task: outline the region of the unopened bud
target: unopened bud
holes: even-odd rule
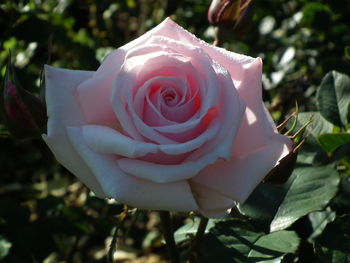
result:
[[[230,28],[237,33],[241,33],[245,31],[245,30],[249,28],[252,20],[253,12],[253,0],[213,0],[209,8],[208,13],[208,18],[209,22],[215,26]]]
[[[4,83],[2,86],[0,105],[2,109],[3,121],[11,135],[17,138],[27,138],[41,134],[44,130],[46,122],[46,110],[44,104],[35,96],[29,92],[21,88],[14,71],[10,57],[6,72]]]

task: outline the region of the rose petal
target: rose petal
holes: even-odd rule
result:
[[[224,196],[203,185],[197,184],[191,180],[190,184],[193,194],[198,205],[200,213],[205,216],[209,218],[219,218],[227,214],[227,210],[231,208],[235,205],[235,201]]]
[[[115,71],[107,74],[94,75],[93,77],[82,83],[78,86],[77,91],[78,99],[85,116],[88,122],[92,124],[101,124],[112,125],[118,122],[115,115],[110,103],[110,99],[112,91],[113,82],[118,72],[118,69],[115,69]]]
[[[200,85],[201,91],[201,101],[202,105],[201,109],[201,113],[205,112],[214,105],[217,100],[218,95],[217,88],[217,78],[215,72],[212,67],[213,62],[211,58],[201,49],[195,46],[183,43],[184,42],[177,41],[172,38],[167,38],[154,36],[149,39],[147,43],[169,46],[177,52],[190,58],[191,63],[195,69],[199,72],[201,78],[205,79],[205,85]]]
[[[98,153],[102,153],[117,154],[125,157],[134,158],[140,157],[145,155],[149,153],[154,153],[158,151],[158,146],[154,144],[137,141],[130,138],[109,127],[96,125],[84,125],[82,128],[82,134],[85,141],[88,146],[94,151]]]
[[[208,129],[199,136],[185,143],[171,144],[158,145],[151,143],[142,142],[134,140],[122,134],[115,130],[105,126],[93,125],[84,125],[82,128],[83,136],[86,143],[92,150],[99,153],[116,154],[127,157],[134,158],[143,156],[149,153],[155,153],[159,150],[166,154],[173,155],[177,155],[190,152],[198,148],[207,141],[213,138],[220,128],[219,122],[215,119]]]
[[[156,57],[150,54],[143,56],[137,58],[133,57],[133,61],[128,61],[124,64],[125,70],[122,70],[117,79],[116,84],[117,85],[113,92],[113,106],[117,115],[121,121],[121,125],[127,125],[124,121],[126,116],[130,113],[137,129],[143,136],[152,141],[163,144],[177,143],[168,137],[161,135],[167,133],[181,133],[198,125],[207,112],[215,103],[219,92],[216,87],[218,86],[215,72],[210,66],[208,67],[210,60],[203,52],[198,51],[193,54],[199,53],[191,59],[191,63],[195,64],[197,68],[201,72],[202,78],[206,79],[206,85],[201,85],[198,87],[205,90],[201,91],[203,99],[202,100],[203,105],[201,106],[200,111],[201,116],[192,117],[193,120],[178,124],[155,127],[150,127],[143,122],[139,117],[139,113],[135,115],[134,108],[129,105],[132,105],[129,90],[136,86],[136,82],[132,83],[133,79],[144,79],[151,77],[154,70],[157,74],[163,75],[163,73],[159,72],[157,67],[161,66],[160,71],[165,66],[169,64],[172,65],[182,63],[181,67],[186,67],[186,62],[180,62],[169,54],[158,53]],[[138,65],[144,69],[142,72],[143,77],[139,76],[137,65]],[[179,48],[185,49],[186,48],[197,49],[190,46],[185,46],[178,43]],[[141,48],[137,48],[137,54],[141,53]],[[127,102],[122,102],[123,97]],[[126,111],[126,105],[128,105],[128,111]],[[162,134],[157,132],[158,131],[162,132]]]
[[[45,65],[46,100],[47,104],[48,122],[47,130],[48,134],[43,136],[44,141],[46,142],[54,154],[57,160],[70,171],[74,174],[95,193],[98,197],[105,197],[104,193],[99,183],[91,171],[72,146],[69,140],[65,129],[65,125],[84,125],[86,122],[77,102],[75,94],[76,88],[79,84],[92,76],[92,72],[84,71],[79,71],[56,68]],[[63,78],[66,82],[61,82]]]
[[[211,156],[204,156],[193,162],[183,162],[179,164],[172,165],[166,164],[166,165],[154,163],[149,162],[135,159],[122,158],[117,160],[118,166],[126,173],[134,176],[140,178],[146,179],[152,181],[156,183],[166,183],[175,182],[188,179],[194,176],[207,165],[212,163],[216,160]]]
[[[220,128],[220,123],[218,120],[214,120],[205,131],[196,137],[191,140],[184,142],[185,143],[171,144],[159,145],[159,149],[165,153],[174,155],[177,154],[188,153],[200,147],[206,142],[214,138],[214,137],[218,132]]]
[[[225,66],[226,69],[230,72],[231,76],[234,82],[237,87],[236,81],[239,82],[244,73],[244,69],[246,65],[250,65],[254,60],[254,58],[247,56],[228,51],[222,48],[217,47],[210,45],[202,40],[199,39],[194,35],[175,23],[170,18],[166,18],[163,22],[153,29],[152,34],[146,36],[141,40],[146,41],[152,37],[156,36],[165,37],[172,39],[176,39],[179,43],[180,42],[192,45],[198,47],[208,54],[212,59]]]
[[[198,206],[193,198],[189,185],[186,181],[182,181],[174,183],[164,184],[157,184],[128,175],[122,172],[115,161],[115,157],[111,155],[98,154],[90,150],[83,140],[81,128],[76,127],[68,127],[67,129],[71,143],[93,172],[100,183],[107,197],[114,198],[123,203],[142,209],[162,210],[187,211],[197,210]]]
[[[291,141],[286,137],[279,134],[274,134],[266,141],[266,145],[252,153],[240,158],[235,158],[230,161],[219,160],[214,164],[208,166],[204,169],[194,178],[192,180],[197,183],[205,186],[229,198],[237,201],[241,203],[245,201],[256,186],[278,162],[282,158],[290,151],[291,145]]]
[[[228,72],[223,68],[216,65],[216,69],[221,89],[220,99],[218,103],[221,107],[219,108],[218,119],[220,119],[220,133],[216,135],[214,139],[210,140],[207,144],[202,147],[189,156],[186,160],[191,161],[198,159],[200,156],[209,155],[213,158],[221,158],[230,159],[233,142],[240,127],[242,118],[245,110],[245,106],[238,95]]]
[[[235,143],[234,156],[243,156],[247,153],[251,152],[265,144],[268,137],[276,133],[277,133],[276,127],[265,107],[262,101],[262,63],[260,58],[257,58],[246,70],[239,86],[238,93],[248,107],[237,136],[237,142]],[[254,141],[250,139],[254,137]]]
[[[150,96],[149,95],[152,91],[152,86],[157,86],[161,87],[163,85],[170,87],[173,85],[180,87],[182,86],[186,86],[186,83],[175,77],[164,77],[160,76],[148,80],[138,89],[133,100],[133,104],[136,112],[140,118],[144,120],[147,125],[153,126],[175,124],[175,122],[171,119],[165,117],[159,109],[160,107],[150,100]],[[147,103],[145,106],[145,101]]]

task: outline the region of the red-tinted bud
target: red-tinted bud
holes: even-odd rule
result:
[[[18,82],[11,62],[9,62],[7,68],[4,83],[2,86],[2,97],[0,101],[1,103],[3,121],[11,135],[17,138],[26,138],[38,135],[44,132],[44,128],[46,124],[46,109],[43,103],[35,96],[29,92],[21,88],[19,82]]]
[[[213,0],[209,8],[208,13],[208,19],[210,23],[216,26],[229,28],[240,33],[246,30],[250,25],[252,20],[253,12],[253,0]]]

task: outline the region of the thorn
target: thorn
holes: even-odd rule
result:
[[[290,116],[285,119],[282,123],[277,126],[277,128],[279,132],[284,128],[285,128],[285,127],[290,120],[296,115],[296,112],[293,112]]]
[[[297,124],[298,119],[299,109],[297,101],[295,101],[295,118],[291,128],[283,135],[287,136],[293,132]]]

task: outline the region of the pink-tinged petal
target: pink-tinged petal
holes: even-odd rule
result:
[[[144,161],[152,163],[160,164],[173,165],[182,163],[188,156],[191,153],[185,153],[173,155],[169,154],[165,154],[164,152],[159,151],[156,153],[151,153],[137,159]]]
[[[224,196],[203,185],[197,184],[191,180],[190,183],[191,188],[196,201],[199,207],[199,212],[203,215],[209,218],[219,218],[227,214],[227,210],[231,208],[235,205],[235,201]]]
[[[287,137],[277,134],[273,134],[266,142],[265,146],[241,158],[234,158],[229,161],[219,160],[214,164],[208,166],[204,169],[194,178],[192,180],[197,183],[205,186],[231,199],[242,203],[245,201],[254,189],[274,166],[291,150],[291,142]]]
[[[152,181],[156,183],[166,183],[175,182],[188,179],[193,177],[197,174],[206,166],[215,162],[216,158],[212,156],[208,155],[202,157],[195,161],[185,161],[179,164],[168,164],[164,165],[135,159],[122,158],[117,160],[118,166],[126,173],[134,176],[139,178],[146,179]]]
[[[214,60],[225,66],[226,69],[230,72],[231,76],[234,81],[235,85],[237,86],[236,80],[238,83],[243,75],[245,65],[251,64],[254,60],[254,58],[247,56],[228,51],[222,48],[217,47],[210,45],[202,40],[199,39],[194,35],[175,23],[170,18],[166,18],[163,22],[153,29],[152,37],[156,36],[165,37],[172,39],[176,39],[177,41],[195,46],[200,48],[210,56]],[[144,40],[149,39],[149,35]]]
[[[134,140],[129,137],[124,135],[113,129],[105,126],[95,125],[84,125],[82,128],[82,134],[86,144],[94,151],[98,153],[111,154],[115,154],[120,155],[125,157],[134,158],[140,157],[150,153],[156,153],[158,150],[158,145],[149,143],[142,142]]]
[[[118,72],[116,68],[113,72],[106,74],[101,74],[94,76],[86,81],[80,84],[77,89],[78,98],[86,119],[88,123],[95,124],[100,124],[113,125],[119,121],[116,118],[115,114],[110,103],[110,98],[111,96],[113,83]]]
[[[162,89],[164,87],[168,88],[174,86],[174,88],[184,86],[187,84],[179,78],[175,77],[166,77],[158,76],[160,77],[155,77],[148,80],[137,90],[133,102],[134,108],[139,117],[144,120],[145,123],[151,126],[160,126],[174,124],[176,123],[174,121],[162,115],[162,113],[155,103],[151,101],[150,96],[153,93],[161,95],[159,93]],[[158,100],[163,100],[160,96]]]
[[[119,74],[114,84],[111,101],[115,113],[119,120],[122,127],[123,127],[124,131],[128,132],[130,136],[137,140],[142,141],[144,137],[151,141],[161,144],[171,144],[176,142],[162,135],[146,124],[143,121],[136,112],[133,106],[132,96],[131,92],[136,84],[135,81],[135,76],[136,72],[130,69],[123,69]]]
[[[82,82],[91,77],[93,72],[69,70],[51,67],[46,65],[45,70],[46,97],[48,116],[48,134],[43,136],[44,141],[46,142],[54,154],[57,160],[70,171],[74,174],[98,196],[103,197],[105,196],[100,184],[96,179],[89,168],[77,153],[69,141],[65,126],[68,125],[84,125],[86,122],[83,114],[80,109],[79,104],[76,99],[76,87]]]
[[[96,72],[96,75],[102,74],[106,72],[111,72],[109,71],[114,70],[117,68],[119,69],[124,62],[126,55],[131,51],[136,53],[138,48],[138,46],[142,46],[153,34],[159,30],[159,24],[158,26],[147,32],[141,36],[119,48],[111,52],[105,59]],[[165,47],[160,47],[162,48],[157,47],[153,48],[153,47],[149,45],[147,52],[148,53],[152,53],[150,52],[163,49],[166,51],[170,50],[169,49]]]
[[[214,138],[214,137],[218,132],[220,128],[220,122],[217,120],[213,120],[212,122],[206,130],[191,140],[181,143],[175,144],[171,144],[159,145],[159,149],[163,152],[167,154],[171,154],[173,155],[177,154],[188,153],[199,148],[200,147],[206,142]]]
[[[158,129],[164,129],[160,132],[167,132],[176,133],[178,126],[183,133],[185,129],[189,129],[193,128],[200,123],[202,117],[178,125],[156,126],[148,126],[140,117],[139,107],[135,109],[130,90],[137,89],[138,82],[143,82],[139,79],[147,80],[156,74],[156,76],[172,76],[172,71],[167,72],[163,71],[168,68],[164,65],[171,65],[172,67],[178,64],[186,67],[187,62],[180,61],[169,54],[158,54],[158,57],[147,56],[150,57],[146,62],[139,58],[132,57],[133,61],[127,60],[117,78],[112,95],[112,106],[119,120],[125,131],[129,132],[130,129],[133,133],[128,134],[135,138],[133,134],[137,132],[149,140],[161,144],[166,144],[175,143],[177,142],[159,133]],[[202,110],[204,115],[205,111],[206,110]],[[138,68],[143,68],[142,71]],[[133,122],[129,123],[131,119]]]
[[[162,210],[183,211],[187,211],[198,210],[198,207],[192,195],[188,182],[184,181],[163,184],[159,184],[131,176],[125,173],[118,167],[115,156],[106,154],[99,154],[91,150],[85,143],[82,134],[81,128],[77,127],[67,127],[70,140],[75,149],[90,168],[100,183],[107,197],[115,199],[123,203],[142,209]]]
[[[196,160],[201,156],[206,155],[210,155],[214,158],[221,158],[230,159],[233,143],[240,127],[242,118],[244,115],[245,105],[239,97],[228,72],[224,68],[220,68],[217,64],[216,69],[219,81],[220,81],[221,92],[218,104],[219,105],[217,118],[220,120],[221,125],[219,134],[216,135],[214,139],[209,141],[209,142],[189,156],[188,161]]]
[[[92,150],[101,153],[112,153],[127,157],[134,158],[140,157],[150,153],[155,153],[159,150],[164,153],[170,155],[178,155],[190,152],[198,148],[207,141],[213,138],[220,128],[218,121],[214,120],[207,130],[197,137],[185,143],[157,145],[155,144],[137,141],[130,138],[109,127],[96,125],[86,125],[82,127],[83,136],[86,143]]]
[[[217,77],[213,68],[212,67],[213,62],[211,58],[201,49],[195,46],[183,43],[184,42],[174,40],[174,39],[155,36],[149,39],[148,43],[157,44],[171,47],[172,49],[176,51],[180,54],[185,55],[190,59],[192,65],[198,72],[201,78],[205,80],[205,85],[200,85],[201,104],[201,108],[200,110],[202,114],[206,112],[209,109],[216,103],[218,95],[217,85],[218,85]]]
[[[250,153],[262,147],[270,137],[275,135],[277,132],[276,127],[265,107],[262,100],[262,63],[260,58],[258,58],[252,63],[246,69],[238,90],[240,97],[245,103],[247,107],[246,112],[244,116],[239,130],[237,136],[233,150],[233,157],[236,158]],[[254,140],[250,139],[254,137]]]
[[[77,103],[76,92],[77,87],[81,83],[88,79],[90,79],[94,72],[88,71],[70,70],[52,67],[45,64],[46,101],[47,103],[47,113],[49,118],[61,121],[68,125],[78,125],[87,123],[81,110],[78,101]],[[50,130],[50,127],[47,128]]]

